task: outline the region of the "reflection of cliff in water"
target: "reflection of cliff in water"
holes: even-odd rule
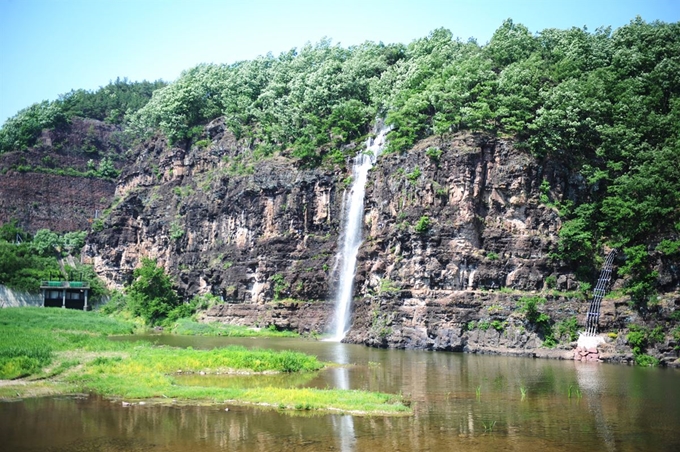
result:
[[[391,452],[395,450],[465,450],[471,452],[505,450],[591,452],[595,450],[680,450],[680,413],[676,407],[680,397],[679,372],[668,369],[643,369],[623,366],[462,354],[376,349],[347,344],[312,341],[154,336],[158,343],[210,348],[234,343],[251,347],[293,349],[317,355],[319,359],[350,365],[331,367],[311,376],[271,376],[269,384],[354,389],[399,393],[412,400],[414,415],[405,417],[367,417],[299,411],[285,414],[274,409],[257,408],[220,405],[211,407],[141,406],[122,407],[120,403],[96,398],[47,398],[0,404],[0,433],[4,450],[117,450],[177,452],[199,448],[204,452],[269,450],[294,451],[340,450],[368,450],[372,452]],[[580,389],[581,397],[568,397],[569,387]],[[237,377],[238,384],[251,385],[250,377]],[[484,428],[495,421],[493,431]],[[521,388],[527,392],[522,401]]]

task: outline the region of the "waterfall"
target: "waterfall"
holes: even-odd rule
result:
[[[353,294],[354,278],[358,251],[362,241],[362,225],[363,221],[365,188],[368,172],[373,166],[385,143],[385,137],[389,129],[382,126],[376,126],[376,136],[367,141],[367,151],[357,155],[354,160],[352,182],[350,190],[346,192],[344,202],[342,230],[339,241],[339,253],[337,257],[337,266],[339,273],[338,284],[335,299],[335,315],[331,341],[341,341],[349,330],[350,324],[350,311]]]

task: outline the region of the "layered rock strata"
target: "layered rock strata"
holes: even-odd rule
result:
[[[127,143],[119,127],[98,121],[73,118],[71,124],[59,130],[45,130],[34,147],[26,150],[0,154],[0,225],[15,219],[24,230],[32,233],[44,228],[62,232],[90,229],[93,221],[111,204],[116,188],[115,182],[105,179],[82,176],[89,170],[97,167],[104,156],[111,158],[114,165],[120,169]]]
[[[556,247],[561,221],[552,203],[584,196],[585,182],[554,162],[537,160],[514,147],[512,141],[481,135],[464,134],[421,141],[409,153],[382,155],[367,179],[363,242],[358,256],[352,326],[346,340],[373,346],[522,354],[561,354],[572,346],[555,352],[539,351],[543,338],[519,313],[516,305],[523,296],[542,295],[548,299],[544,309],[555,323],[576,315],[581,321],[588,303],[577,295],[579,286],[571,268],[549,256]],[[116,188],[117,203],[103,222],[103,230],[90,236],[84,253],[112,287],[122,287],[143,257],[155,258],[172,276],[184,298],[211,292],[225,302],[208,310],[205,321],[288,328],[303,332],[323,332],[330,324],[332,295],[336,277],[334,270],[343,210],[343,195],[348,188],[348,168],[339,165],[304,170],[284,152],[261,159],[257,145],[230,133],[219,119],[206,126],[205,135],[197,143],[170,145],[159,136],[136,148]],[[605,328],[622,328],[635,316],[624,301],[604,301],[600,321]],[[671,285],[678,283],[672,271],[661,272]]]

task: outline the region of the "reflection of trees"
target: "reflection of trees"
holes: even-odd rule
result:
[[[346,361],[357,365],[324,370],[311,384],[317,384],[325,373],[324,385],[410,394],[414,404],[414,415],[410,417],[355,417],[304,412],[285,414],[272,410],[231,406],[228,413],[222,407],[122,406],[118,403],[92,397],[85,400],[47,398],[0,404],[0,437],[9,441],[2,449],[65,450],[122,450],[175,451],[199,449],[208,452],[218,450],[255,451],[363,450],[382,452],[397,450],[464,450],[468,451],[511,450],[591,451],[596,450],[680,450],[680,434],[674,429],[680,420],[677,405],[680,395],[676,372],[608,365],[447,353],[392,351],[350,348]],[[582,397],[567,398],[569,386],[580,389]],[[492,432],[485,431],[482,422],[497,421]],[[520,386],[527,389],[527,397],[521,401]],[[479,400],[474,392],[481,385]]]

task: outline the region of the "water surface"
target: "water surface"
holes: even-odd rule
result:
[[[266,376],[262,382],[251,376],[183,376],[182,384],[334,387],[400,393],[412,400],[415,415],[408,417],[364,417],[303,412],[292,415],[269,410],[224,405],[209,407],[143,406],[127,407],[95,396],[46,398],[0,403],[0,450],[15,451],[332,451],[370,450],[374,452],[463,450],[468,451],[647,451],[680,450],[680,371],[669,369],[647,369],[614,365],[434,352],[374,349],[361,346],[294,339],[256,339],[150,336],[150,340],[167,345],[200,348],[211,348],[230,344],[277,349],[293,349],[317,355],[321,360],[338,362],[347,366],[331,368],[314,375]]]

